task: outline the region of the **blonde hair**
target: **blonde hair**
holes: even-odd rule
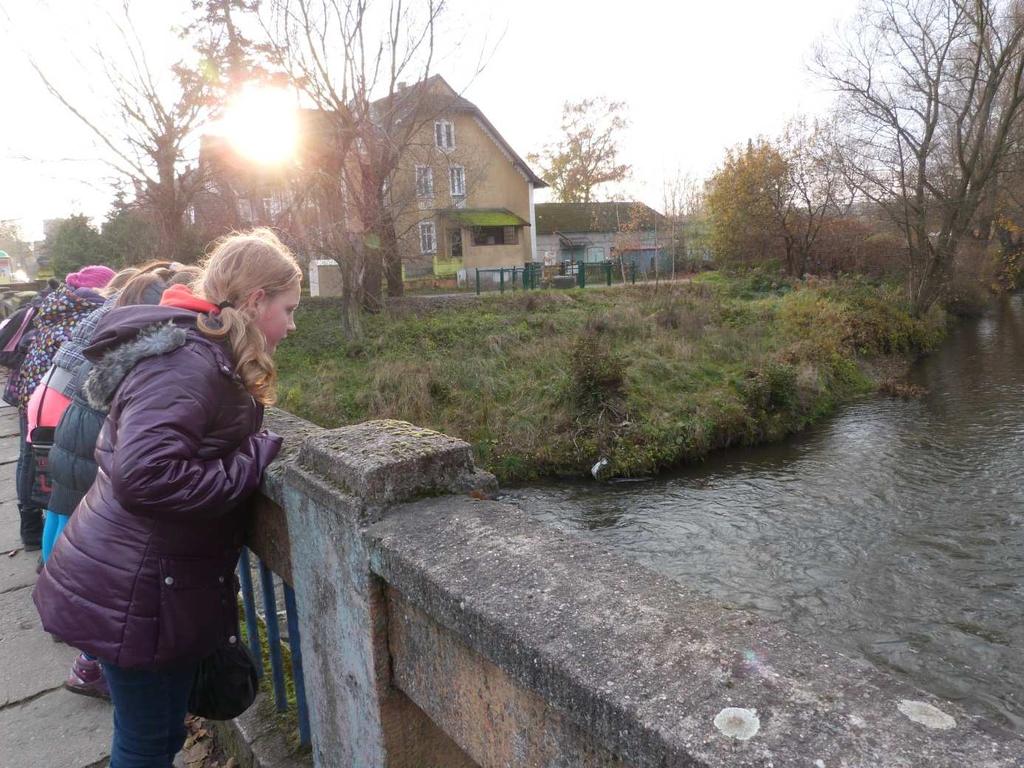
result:
[[[140,272],[127,282],[119,293],[115,302],[116,307],[144,304],[158,304],[163,292],[172,285],[183,284],[190,286],[202,275],[202,270],[196,266],[189,266],[174,262],[155,262],[137,272]]]
[[[99,289],[98,293],[105,298],[109,298],[117,293],[136,276],[141,272],[137,267],[128,267],[117,272],[111,280],[103,288]]]
[[[227,340],[234,359],[235,369],[247,390],[260,402],[266,405],[273,404],[276,367],[266,348],[266,339],[256,324],[255,308],[250,300],[255,292],[262,289],[268,299],[300,285],[302,276],[301,270],[291,252],[269,228],[260,228],[244,233],[234,233],[218,240],[203,265],[203,272],[193,285],[195,292],[209,302],[219,305],[227,303],[215,317],[200,315],[197,324],[200,331],[212,339]]]

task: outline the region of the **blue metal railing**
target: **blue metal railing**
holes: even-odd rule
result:
[[[287,712],[288,704],[278,613],[277,599],[272,570],[257,557],[263,603],[266,637],[269,654],[275,706],[278,712]],[[297,608],[293,589],[288,584],[283,584],[287,631],[287,642],[290,650],[292,675],[297,713],[300,746],[309,746],[311,742],[309,716],[304,683]],[[238,567],[249,646],[257,666],[258,673],[262,676],[263,664],[259,630],[260,621],[257,614],[251,568],[250,551],[243,547]]]

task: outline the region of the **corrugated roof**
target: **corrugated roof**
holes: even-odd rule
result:
[[[454,208],[440,210],[439,214],[448,219],[469,227],[498,226],[530,226],[528,222],[512,212],[503,208],[491,209]]]
[[[537,235],[546,235],[558,233],[593,233],[646,230],[670,226],[668,219],[650,207],[637,201],[617,201],[611,202],[577,203],[556,203],[536,204],[535,209]]]

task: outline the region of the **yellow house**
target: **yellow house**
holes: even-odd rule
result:
[[[475,281],[477,268],[519,267],[536,259],[534,190],[548,186],[512,148],[477,106],[458,94],[441,76],[434,76],[412,86],[399,86],[393,95],[370,106],[379,113],[384,131],[395,133],[395,143],[401,147],[394,169],[384,183],[385,203],[392,218],[405,277],[459,275],[461,280]],[[206,228],[217,233],[255,224],[274,226],[286,234],[322,228],[336,217],[295,190],[297,167],[262,168],[238,154],[222,136],[203,136],[200,165],[210,180],[204,193],[197,198],[196,216]],[[300,110],[300,140],[306,172],[331,155],[332,125],[320,110]],[[308,248],[310,288],[314,296],[340,293],[341,276],[336,262]],[[355,234],[363,230],[357,211],[347,206],[348,192],[341,190],[344,229]]]
[[[453,275],[473,281],[476,269],[519,266],[536,260],[534,190],[548,186],[518,155],[476,105],[457,94],[441,76],[435,76],[405,90],[428,89],[430,111],[402,157],[390,188],[405,271],[408,277],[428,274]]]

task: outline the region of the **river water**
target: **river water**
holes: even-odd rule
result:
[[[702,464],[649,481],[607,484],[566,482],[508,491],[508,499],[542,520],[569,529],[724,602],[780,621],[819,644],[865,659],[932,692],[1024,731],[1024,303],[1019,295],[1006,300],[981,319],[960,323],[940,351],[916,365],[910,378],[929,392],[923,399],[910,401],[873,397],[845,406],[831,419],[780,445],[721,452]]]

